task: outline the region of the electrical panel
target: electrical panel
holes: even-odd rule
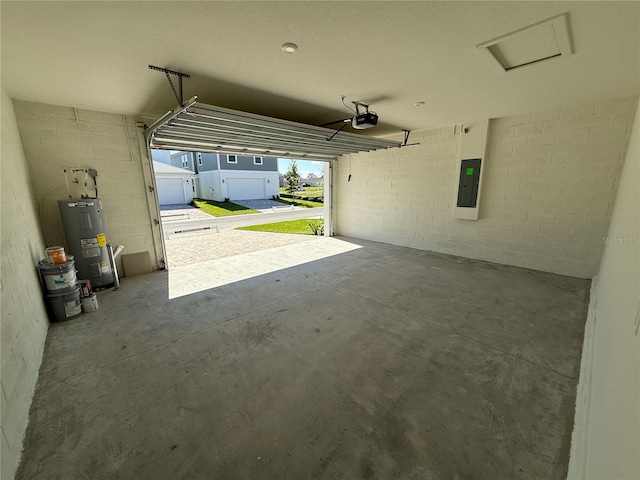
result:
[[[477,158],[478,159],[463,159],[461,162],[459,184],[457,202],[457,207],[470,208],[476,208],[477,204],[480,175],[481,159]]]

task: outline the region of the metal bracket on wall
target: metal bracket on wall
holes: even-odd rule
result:
[[[419,145],[420,145],[420,142],[414,143],[409,144],[408,142],[411,131],[409,130],[403,130],[404,134],[404,139],[403,143],[400,146],[401,148],[404,147]]]
[[[163,72],[165,75],[180,106],[184,106],[183,93],[182,82],[182,78],[190,78],[191,75],[180,72],[175,71],[160,67],[149,65],[149,69]],[[174,75],[178,77],[178,92],[176,89],[170,75]]]

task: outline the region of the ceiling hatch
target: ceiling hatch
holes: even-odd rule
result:
[[[511,71],[519,68],[555,58],[572,55],[572,47],[569,26],[568,15],[566,13],[537,23],[502,36],[478,46],[479,51],[493,63],[497,65],[504,71]]]
[[[181,106],[166,114],[144,131],[152,149],[162,149],[266,156],[315,160],[329,160],[345,154],[399,147],[400,142],[344,132],[340,132],[329,140],[335,130],[199,103],[194,97]]]

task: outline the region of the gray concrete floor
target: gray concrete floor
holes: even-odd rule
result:
[[[214,271],[216,263],[193,268],[192,276],[205,275],[189,289],[189,272],[159,272],[123,280],[121,290],[99,293],[100,310],[51,327],[29,422],[18,479],[504,479],[563,478],[566,474],[584,323],[588,298],[588,281],[359,240],[330,238],[320,242],[308,242],[231,258],[237,263]],[[243,263],[252,275],[240,280],[236,271]],[[170,289],[182,286],[181,294],[170,299]]]

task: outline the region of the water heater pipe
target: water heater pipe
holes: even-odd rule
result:
[[[115,258],[124,250],[124,246],[120,245],[116,247],[115,255],[111,243],[107,243],[106,247],[107,245],[109,259],[114,276],[114,285],[116,290],[120,288],[120,283]]]

